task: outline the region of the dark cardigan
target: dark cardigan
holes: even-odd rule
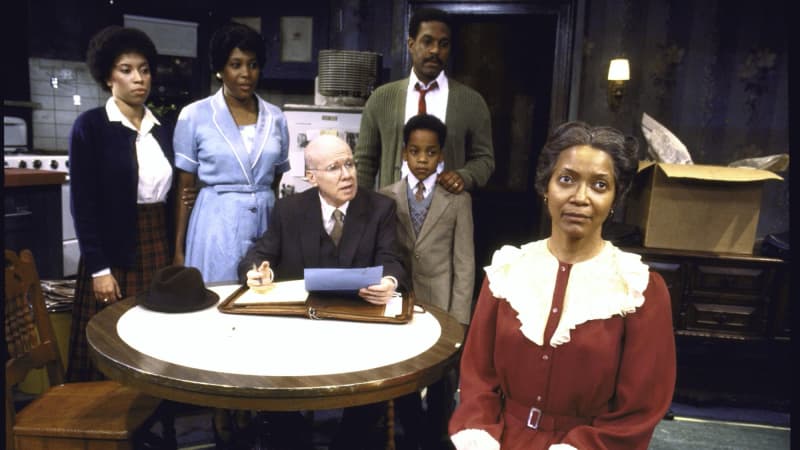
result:
[[[71,196],[70,204],[82,258],[88,272],[93,273],[107,267],[130,268],[134,265],[136,254],[138,165],[135,150],[136,132],[117,122],[110,122],[103,106],[82,113],[76,120],[71,131],[69,152]],[[172,127],[163,123],[152,128],[152,133],[170,163],[174,168],[174,154],[172,146]],[[167,231],[169,237],[172,233],[172,199],[175,190],[171,188],[167,203]],[[171,246],[173,239],[167,239]]]

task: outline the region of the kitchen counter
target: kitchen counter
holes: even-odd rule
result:
[[[30,169],[4,168],[4,187],[18,187],[44,185],[60,185],[64,183],[66,179],[66,173],[53,171]]]

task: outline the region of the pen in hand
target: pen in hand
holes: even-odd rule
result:
[[[274,278],[273,272],[269,266],[269,262],[265,261],[258,267],[253,263],[252,269],[247,274],[247,284],[249,287],[257,292],[262,293],[270,289]]]

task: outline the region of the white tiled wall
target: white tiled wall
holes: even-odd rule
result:
[[[111,93],[104,90],[92,79],[85,62],[39,58],[29,58],[31,101],[38,103],[41,107],[33,110],[32,120],[33,142],[33,150],[68,150],[68,139],[73,122],[81,112],[103,105]],[[291,95],[275,90],[270,91],[262,90],[258,93],[267,101],[281,108],[285,103],[304,104],[313,104],[313,91],[306,95]],[[220,88],[220,83],[212,78],[211,83],[211,94],[215,93]],[[81,96],[81,106],[73,105],[73,98],[76,94]],[[58,88],[54,89],[51,84],[51,77],[58,77]]]
[[[109,94],[100,88],[92,78],[85,63],[73,61],[38,58],[29,58],[31,101],[41,104],[41,108],[34,109],[32,117],[33,150],[68,150],[69,133],[74,121],[81,112],[104,104]],[[80,95],[82,101],[79,106],[74,105],[73,95]],[[58,77],[58,89],[52,88],[51,77]]]

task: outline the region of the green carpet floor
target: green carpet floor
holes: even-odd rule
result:
[[[766,449],[773,450],[790,449],[790,429],[786,427],[781,427],[766,425],[719,421],[676,417],[675,420],[663,420],[656,428],[649,449],[654,450],[674,450],[691,449],[726,450],[730,449],[755,450]]]

